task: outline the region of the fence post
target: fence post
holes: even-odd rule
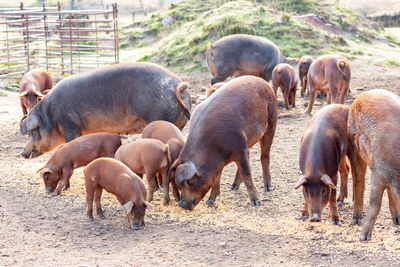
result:
[[[114,50],[115,60],[114,58],[115,63],[119,63],[119,44],[118,33],[118,29],[117,12],[118,12],[117,7],[117,3],[115,3],[111,6],[113,6],[113,16],[114,34]]]
[[[29,15],[27,14],[25,15],[26,23],[25,28],[26,40],[26,44],[25,48],[26,50],[27,64],[27,71],[31,70],[30,69],[30,58],[29,41],[30,43],[29,36]]]

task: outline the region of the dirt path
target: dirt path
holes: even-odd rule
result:
[[[258,144],[251,151],[252,174],[262,201],[262,207],[250,207],[246,191],[243,186],[236,192],[230,190],[236,168],[232,163],[226,167],[221,180],[221,194],[214,207],[207,207],[203,200],[192,212],[184,211],[174,201],[168,206],[162,206],[162,192],[155,193],[155,210],[146,216],[147,227],[139,231],[130,230],[121,208],[113,196],[104,193],[102,202],[108,219],[102,220],[95,217],[95,223],[90,223],[85,215],[85,195],[82,169],[78,169],[72,178],[72,188],[59,197],[50,197],[45,194],[43,183],[35,173],[51,155],[47,154],[35,159],[27,160],[16,156],[23,148],[26,137],[19,134],[19,122],[21,115],[17,94],[8,92],[8,96],[0,98],[0,266],[28,265],[45,266],[75,265],[79,266],[166,265],[257,265],[298,265],[313,266],[336,265],[359,265],[363,266],[380,265],[394,266],[400,264],[400,227],[392,225],[386,196],[374,230],[373,240],[369,243],[358,242],[361,226],[351,226],[352,210],[351,180],[349,188],[350,195],[339,212],[342,226],[332,226],[329,220],[327,207],[324,211],[323,220],[320,224],[298,221],[303,202],[301,191],[292,190],[299,177],[298,159],[299,141],[303,131],[311,117],[305,114],[305,100],[298,98],[297,108],[291,111],[280,110],[277,132],[271,154],[271,169],[274,192],[263,193]],[[351,62],[353,72],[351,96],[347,99],[349,105],[355,96],[363,91],[374,88],[384,88],[399,94],[400,68],[389,69],[376,64],[373,59],[365,58]],[[205,93],[203,87],[208,86],[210,77],[207,73],[194,72],[178,74],[191,84],[191,93],[196,97]],[[369,190],[368,184],[365,203],[367,207]],[[321,107],[321,102],[316,102],[315,110]],[[124,142],[137,138],[133,135]]]

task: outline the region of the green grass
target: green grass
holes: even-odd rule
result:
[[[379,62],[379,63],[385,66],[390,67],[396,67],[400,66],[400,62],[394,59],[385,59],[380,61]]]
[[[241,0],[187,0],[173,5],[168,9],[148,15],[146,19],[123,29],[121,35],[121,48],[133,46],[140,47],[145,45],[140,39],[147,35],[155,38],[155,49],[151,52],[144,54],[140,60],[147,61],[156,61],[176,70],[190,71],[194,69],[203,69],[205,65],[205,54],[208,42],[213,42],[227,35],[242,33],[266,37],[278,45],[285,56],[292,57],[300,57],[307,54],[315,56],[328,52],[341,54],[351,58],[362,54],[362,51],[350,47],[342,35],[335,35],[319,29],[300,19],[299,15],[314,13],[334,24],[342,27],[343,31],[350,32],[354,39],[363,42],[368,42],[377,35],[375,29],[369,25],[367,21],[353,12],[342,7],[334,0]],[[173,25],[165,27],[161,23],[163,18],[169,15],[176,19]]]

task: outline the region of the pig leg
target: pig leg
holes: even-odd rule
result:
[[[251,205],[254,206],[260,206],[261,204],[260,200],[259,199],[257,191],[254,185],[253,180],[251,176],[251,172],[249,162],[249,153],[247,148],[240,153],[238,162],[237,163],[239,167],[239,171],[241,179],[244,183],[246,187],[250,200]]]
[[[148,188],[147,201],[150,202],[153,200],[154,188],[155,190],[156,182],[156,175],[154,171],[146,171],[146,175],[148,184]]]
[[[168,173],[168,168],[163,169],[159,175],[160,175],[162,179],[162,183],[164,199],[164,205],[168,205],[170,201],[169,192],[169,188]]]
[[[352,175],[353,187],[353,224],[361,225],[361,220],[363,208],[363,200],[365,188],[365,180],[367,165],[362,159],[354,143],[350,141],[349,146],[349,150],[348,157],[350,161]]]
[[[103,219],[107,218],[105,217],[101,207],[101,202],[102,190],[103,190],[101,186],[99,184],[95,190],[94,195],[94,196],[96,207],[96,212],[98,216],[102,219]]]
[[[300,93],[302,97],[304,97],[305,89],[305,76],[301,77],[300,76],[301,89]]]
[[[289,88],[282,89],[284,88],[282,87],[281,86],[282,90],[282,93],[284,98],[285,106],[286,109],[289,110],[289,104],[290,106],[289,97],[290,92]]]
[[[396,225],[400,225],[400,205],[399,200],[396,196],[394,192],[394,188],[393,187],[389,187],[387,190],[389,202],[389,207],[392,217],[393,223]]]
[[[238,190],[240,186],[240,181],[241,183],[240,179],[239,166],[237,166],[237,169],[234,181],[231,187],[231,190],[237,191]]]
[[[173,194],[174,196],[176,201],[180,201],[180,193],[178,188],[174,179],[173,179],[170,181],[171,183]]]
[[[372,173],[372,187],[370,197],[370,204],[366,219],[366,221],[363,227],[360,238],[361,241],[370,241],[373,229],[375,222],[380,210],[381,206],[382,199],[385,188],[382,184],[381,179],[380,177],[377,177],[376,172],[375,174],[373,170]]]
[[[328,105],[332,103],[332,95],[330,91],[328,90],[326,90],[326,96],[327,94],[326,99],[326,101]]]
[[[305,201],[304,206],[302,212],[302,214],[300,218],[302,221],[306,221],[307,220],[309,216],[308,207],[307,203]]]
[[[291,105],[294,109],[296,106],[296,89],[295,87],[290,90],[289,99],[289,105]],[[297,84],[296,85],[297,87]]]
[[[315,101],[316,94],[315,89],[316,89],[313,82],[312,81],[311,79],[309,82],[309,101],[308,108],[306,112],[306,113],[311,114],[312,109]]]
[[[330,213],[333,226],[334,225],[340,225],[337,203],[336,198],[336,189],[331,189],[331,192],[329,200]],[[337,183],[337,176],[336,176],[334,177],[333,177],[332,181],[335,185],[336,187]]]
[[[95,186],[93,183],[89,184],[88,184],[86,180],[86,193],[87,211],[87,216],[88,216],[90,221],[92,222],[94,221],[93,216],[93,202],[94,190]]]
[[[266,192],[271,191],[273,190],[271,181],[270,168],[270,151],[272,143],[274,137],[275,129],[276,125],[270,125],[269,123],[267,131],[260,141],[260,147],[261,153],[260,157],[263,173],[264,191]]]
[[[64,133],[65,143],[69,142],[75,139],[80,136],[81,136],[81,131],[75,124],[68,122],[66,123],[65,123],[61,126],[63,130]]]
[[[209,199],[206,202],[207,205],[210,206],[214,204],[217,196],[220,194],[220,180],[221,174],[218,179],[217,178],[212,188]]]
[[[340,186],[340,194],[337,200],[337,204],[340,208],[343,205],[344,199],[345,198],[347,197],[348,193],[347,189],[348,181],[349,167],[346,160],[346,157],[343,157],[340,163],[339,170],[340,175],[341,179]]]
[[[56,196],[60,194],[62,190],[66,185],[73,173],[73,169],[71,168],[62,168],[62,175],[59,183],[55,191],[52,195],[52,196]]]

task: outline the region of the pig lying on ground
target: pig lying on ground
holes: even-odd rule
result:
[[[103,68],[84,74],[73,75],[61,81],[52,89],[52,93],[48,95],[34,108],[29,116],[21,122],[20,129],[23,134],[29,134],[29,140],[21,156],[27,157],[35,157],[47,152],[62,143],[70,141],[82,135],[97,132],[126,133],[140,133],[147,124],[155,120],[164,120],[172,122],[179,128],[183,128],[190,116],[190,97],[186,83],[182,83],[175,75],[163,67],[150,63],[131,63],[129,64],[118,64]]]
[[[237,34],[224,37],[212,44],[210,44],[206,53],[207,62],[210,72],[214,76],[211,81],[211,85],[223,81],[231,76],[238,77],[236,76],[251,75],[257,76],[269,81],[270,81],[273,69],[278,63],[288,63],[297,61],[297,59],[290,59],[282,55],[278,47],[266,38],[243,34]]]
[[[156,188],[156,177],[157,173],[161,177],[164,196],[164,204],[168,204],[170,200],[169,193],[169,183],[167,175],[169,168],[171,165],[171,156],[168,143],[167,145],[158,140],[149,138],[144,138],[131,143],[122,145],[117,151],[115,155],[115,159],[119,160],[128,166],[135,173],[142,177],[145,173],[148,184],[148,190],[147,201],[150,202],[153,200],[154,189]]]
[[[33,108],[50,90],[53,86],[53,81],[51,76],[48,72],[40,70],[33,70],[26,73],[22,78],[20,82],[20,89],[19,94],[20,102],[24,117],[25,116],[30,113]]]
[[[272,73],[272,84],[276,97],[277,93],[278,87],[280,87],[283,95],[286,109],[289,109],[290,106],[295,108],[295,102],[296,94],[298,83],[298,78],[296,72],[293,67],[289,65],[284,63],[279,63],[274,69]]]
[[[115,195],[120,204],[122,205],[132,229],[139,230],[139,226],[145,226],[144,218],[146,208],[152,210],[153,206],[145,200],[146,198],[146,189],[141,179],[136,175],[125,165],[119,161],[111,158],[100,158],[91,162],[84,170],[86,192],[87,210],[87,215],[92,222],[93,220],[93,199],[95,199],[97,215],[103,219],[105,218],[101,206],[101,200],[102,190],[104,189],[108,192]]]
[[[350,109],[344,105],[330,105],[319,110],[313,117],[301,139],[299,161],[302,176],[297,185],[293,188],[297,189],[303,185],[303,193],[305,201],[302,213],[302,220],[309,219],[314,222],[319,222],[321,219],[321,212],[329,201],[331,221],[336,225],[340,224],[336,199],[336,194],[337,174],[339,169],[341,177],[341,190],[339,199],[342,203],[347,194],[347,185],[349,168],[346,162],[346,156],[348,152],[349,135],[347,129],[348,114]]]
[[[46,192],[50,193],[55,190],[54,195],[59,195],[64,187],[64,186],[69,185],[69,180],[73,173],[73,170],[80,167],[85,166],[95,159],[101,157],[114,157],[116,151],[121,145],[121,137],[115,134],[103,133],[96,133],[82,136],[68,143],[59,146],[44,166],[39,170],[45,184]]]
[[[355,162],[357,174],[353,176],[353,185],[356,189],[354,195],[354,212],[353,223],[360,224],[363,206],[363,197],[365,186],[365,177],[367,164],[370,166],[371,174],[371,185],[370,204],[366,220],[361,233],[361,241],[370,241],[375,222],[381,207],[382,199],[384,191],[388,190],[389,207],[394,224],[400,225],[400,158],[399,154],[400,148],[400,97],[386,90],[371,90],[361,94],[354,100],[349,117],[349,131],[355,141],[355,147],[358,157]]]
[[[348,93],[351,75],[351,69],[347,58],[336,55],[325,55],[318,58],[312,62],[309,68],[308,74],[309,92],[309,103],[307,113],[311,113],[315,99],[317,93],[326,92],[327,96],[326,100],[327,104],[336,103],[344,104]]]
[[[165,121],[154,121],[147,125],[143,130],[142,134],[142,138],[151,138],[159,140],[165,144],[168,144],[171,156],[171,164],[177,159],[181,151],[185,144],[185,139],[181,131],[176,126],[169,122]],[[180,199],[180,195],[177,187],[175,181],[175,177],[170,177],[170,182],[172,186],[174,196],[177,201],[181,200]],[[159,184],[163,184],[160,181]]]
[[[175,174],[177,184],[181,192],[180,206],[186,209],[193,209],[212,187],[211,194],[207,204],[212,205],[220,192],[220,177],[224,166],[233,161],[237,164],[239,174],[235,179],[235,183],[239,184],[238,178],[245,183],[252,206],[261,204],[250,171],[249,150],[255,143],[259,142],[261,147],[261,161],[263,173],[264,188],[267,192],[271,187],[271,179],[269,167],[270,161],[270,150],[276,129],[277,119],[277,103],[275,95],[272,89],[266,81],[260,78],[252,76],[244,76],[232,80],[219,89],[217,93],[200,104],[195,110],[189,128],[188,139],[179,157],[170,168],[170,175]]]
[[[311,56],[304,56],[300,58],[298,67],[299,69],[299,76],[301,84],[301,96],[304,96],[305,92],[306,93],[308,82],[307,77],[309,68],[311,64],[314,60]]]

